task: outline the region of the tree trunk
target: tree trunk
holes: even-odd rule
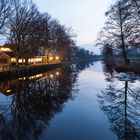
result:
[[[45,46],[43,52],[44,50],[43,54],[44,52],[44,58],[43,62],[46,63],[47,63],[47,50]]]
[[[18,61],[19,63],[19,58],[20,57],[16,56],[16,66],[20,65],[19,64]]]
[[[128,61],[127,54],[125,49],[125,45],[124,38],[123,29],[122,28],[123,28],[121,24],[121,36],[122,48],[123,55],[124,63],[125,65],[129,64],[129,59]]]
[[[130,63],[128,63],[129,61],[127,57],[127,54],[125,48],[124,37],[122,29],[121,30],[121,35],[122,47],[123,57],[125,66],[126,65]]]
[[[121,33],[121,44],[123,55],[124,60],[124,64],[127,65],[129,61],[127,58],[127,54],[125,48],[126,47],[124,38],[123,25],[122,12],[120,8],[120,14],[119,12],[120,18],[120,27],[121,31],[120,29]]]
[[[25,58],[25,65],[28,65],[28,58]]]
[[[129,64],[129,59],[127,58],[126,49],[125,51],[125,46],[122,46],[123,54],[124,64],[127,65]]]
[[[128,81],[125,81],[125,93],[124,91],[125,95],[125,109],[124,107],[125,111],[125,118],[124,116],[125,120],[125,139],[127,140],[128,130],[128,125],[127,112],[127,97],[128,85]]]

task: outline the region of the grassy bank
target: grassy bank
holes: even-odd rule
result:
[[[124,72],[128,71],[129,72],[133,72],[137,74],[140,74],[140,58],[131,58],[130,60],[130,64],[126,65],[124,65],[123,61],[120,59],[115,60],[115,70],[119,72]]]

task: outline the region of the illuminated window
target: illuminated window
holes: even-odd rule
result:
[[[11,52],[13,51],[9,48],[0,48],[0,51],[5,52]]]

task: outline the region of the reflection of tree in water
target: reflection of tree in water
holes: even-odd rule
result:
[[[107,87],[98,97],[101,109],[106,113],[108,117],[111,124],[111,130],[118,135],[118,139],[123,140],[139,140],[140,138],[140,88],[135,85],[134,80],[132,84],[131,77],[132,76],[128,74],[123,80],[122,76],[121,79],[116,79],[113,77],[110,78],[115,80],[112,83],[112,80],[108,80],[109,83],[108,83]],[[106,74],[106,76],[109,75],[111,74]]]
[[[111,82],[112,81],[113,83],[114,77],[114,73],[113,64],[107,61],[103,61],[102,66],[103,64],[103,68],[104,74],[106,79],[105,80],[109,82],[110,81]]]
[[[91,60],[89,64],[89,61],[87,64],[87,61],[82,61],[81,63],[77,63],[76,65],[79,70],[84,70],[86,68],[90,67],[90,65],[94,65],[95,60],[94,62],[92,61]]]
[[[34,81],[36,80],[30,80],[27,78],[23,81],[18,81],[18,87],[19,87],[16,93],[12,95],[12,101],[10,105],[3,106],[2,104],[0,107],[0,139],[7,140],[16,140],[28,139],[30,140],[35,139],[39,139],[40,136],[45,128],[49,125],[50,121],[55,115],[57,113],[61,112],[64,106],[64,103],[68,101],[70,99],[74,99],[75,93],[77,93],[77,88],[76,90],[74,86],[77,81],[77,78],[79,71],[78,67],[76,65],[72,65],[72,66],[62,68],[60,72],[56,74],[56,76],[49,74],[51,73],[43,74],[45,75],[43,76],[47,78],[42,78],[42,80]],[[82,68],[84,69],[87,66],[85,65],[86,66]]]

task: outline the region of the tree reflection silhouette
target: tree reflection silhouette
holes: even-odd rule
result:
[[[17,88],[15,94],[11,95],[12,100],[10,104],[6,105],[0,104],[0,139],[5,140],[23,140],[27,139],[30,140],[35,139],[39,139],[44,130],[46,130],[49,125],[52,118],[58,113],[62,112],[62,110],[65,104],[68,100],[73,99],[78,92],[78,90],[75,85],[77,81],[78,73],[82,70],[86,68],[87,66],[86,64],[82,65],[79,70],[79,64],[75,64],[73,65],[61,68],[62,69],[57,72],[52,73],[50,72],[42,74],[42,78],[37,80],[28,77],[16,81]]]
[[[111,124],[111,130],[117,135],[119,140],[139,140],[140,138],[140,89],[137,85],[136,82],[138,82],[138,80],[134,81],[130,79],[133,79],[131,74],[129,73],[125,73],[127,76],[123,78],[124,77],[116,78],[114,75],[118,73],[112,72],[114,71],[105,67],[104,66],[104,70],[107,81],[107,87],[102,93],[98,95],[98,99],[100,104],[101,109],[106,113]]]

